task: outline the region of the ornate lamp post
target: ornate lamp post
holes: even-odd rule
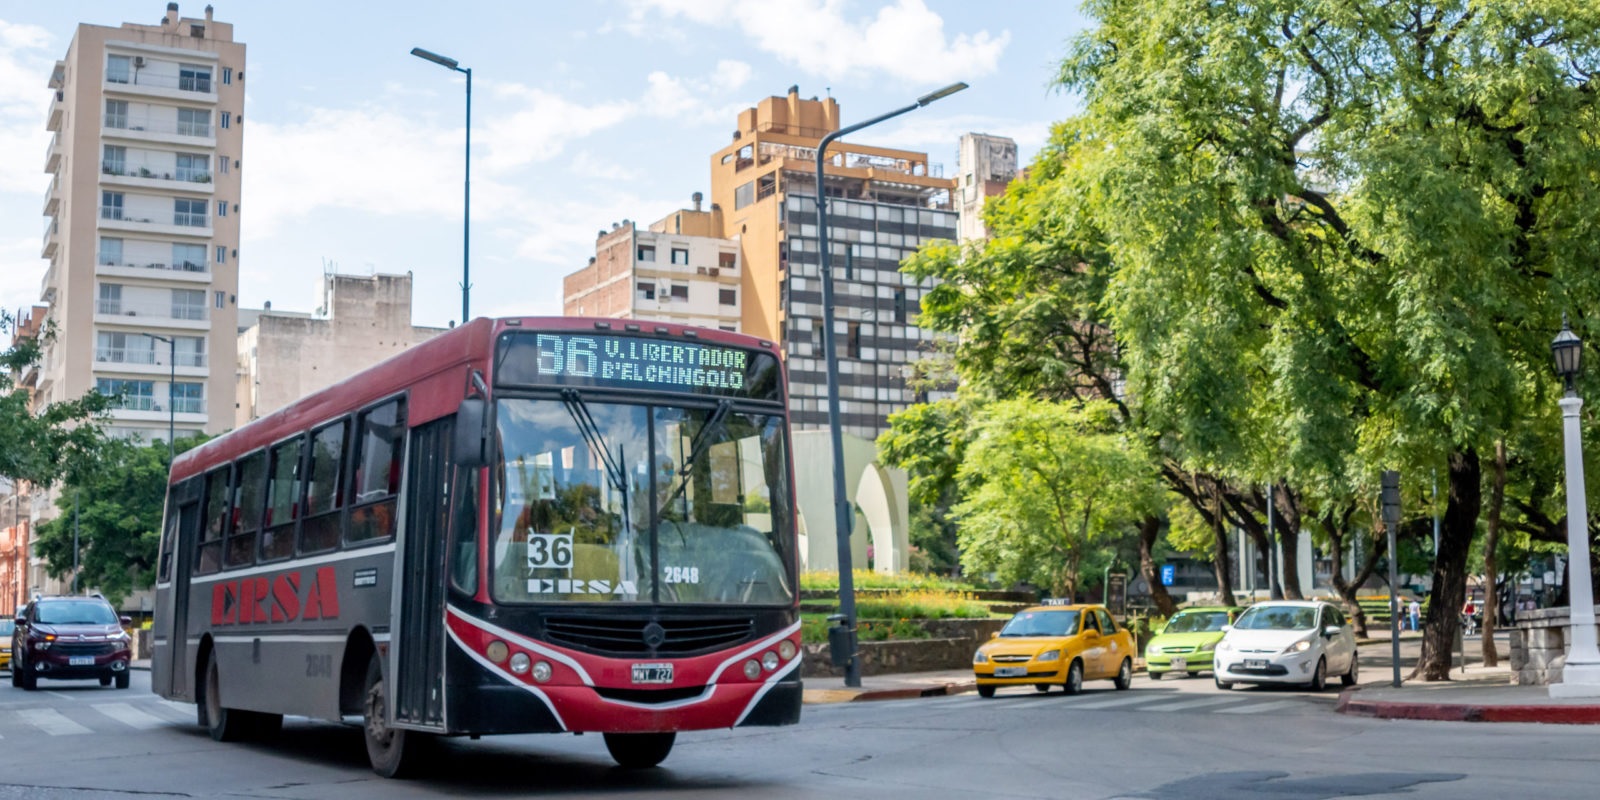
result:
[[[1570,330],[1564,315],[1562,330],[1551,343],[1557,373],[1565,382],[1565,394],[1559,402],[1562,410],[1566,473],[1570,618],[1570,644],[1561,682],[1551,684],[1549,690],[1552,697],[1600,697],[1600,649],[1597,645],[1595,606],[1591,585],[1590,550],[1587,533],[1588,520],[1579,414],[1583,401],[1576,394],[1574,382],[1581,368],[1582,341]]]

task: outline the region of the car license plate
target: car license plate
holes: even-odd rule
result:
[[[1266,669],[1269,663],[1264,659],[1248,659],[1243,662],[1244,669],[1254,669],[1259,670]]]
[[[92,666],[96,660],[93,656],[69,656],[69,666]]]
[[[997,678],[1022,677],[1026,675],[1026,667],[996,667],[993,674]]]
[[[673,663],[638,663],[632,665],[632,683],[637,684],[670,684],[673,680]]]
[[[1183,657],[1175,657],[1170,660],[1170,665],[1172,670],[1177,670],[1182,671],[1187,669],[1187,660]]]

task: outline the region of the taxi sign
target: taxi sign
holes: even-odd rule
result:
[[[1069,598],[1049,598],[1044,600],[1039,604],[1047,606],[1057,606],[1074,605],[1075,603]]]

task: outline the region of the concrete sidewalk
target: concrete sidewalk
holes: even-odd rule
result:
[[[977,686],[971,669],[864,676],[861,680],[862,687],[845,687],[843,677],[810,677],[804,679],[804,703],[809,704],[821,704],[862,701],[909,699],[951,695],[974,690]]]

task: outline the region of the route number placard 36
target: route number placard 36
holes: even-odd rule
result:
[[[527,565],[530,569],[553,568],[571,571],[573,556],[573,539],[572,535],[550,534],[530,534],[527,544]]]

